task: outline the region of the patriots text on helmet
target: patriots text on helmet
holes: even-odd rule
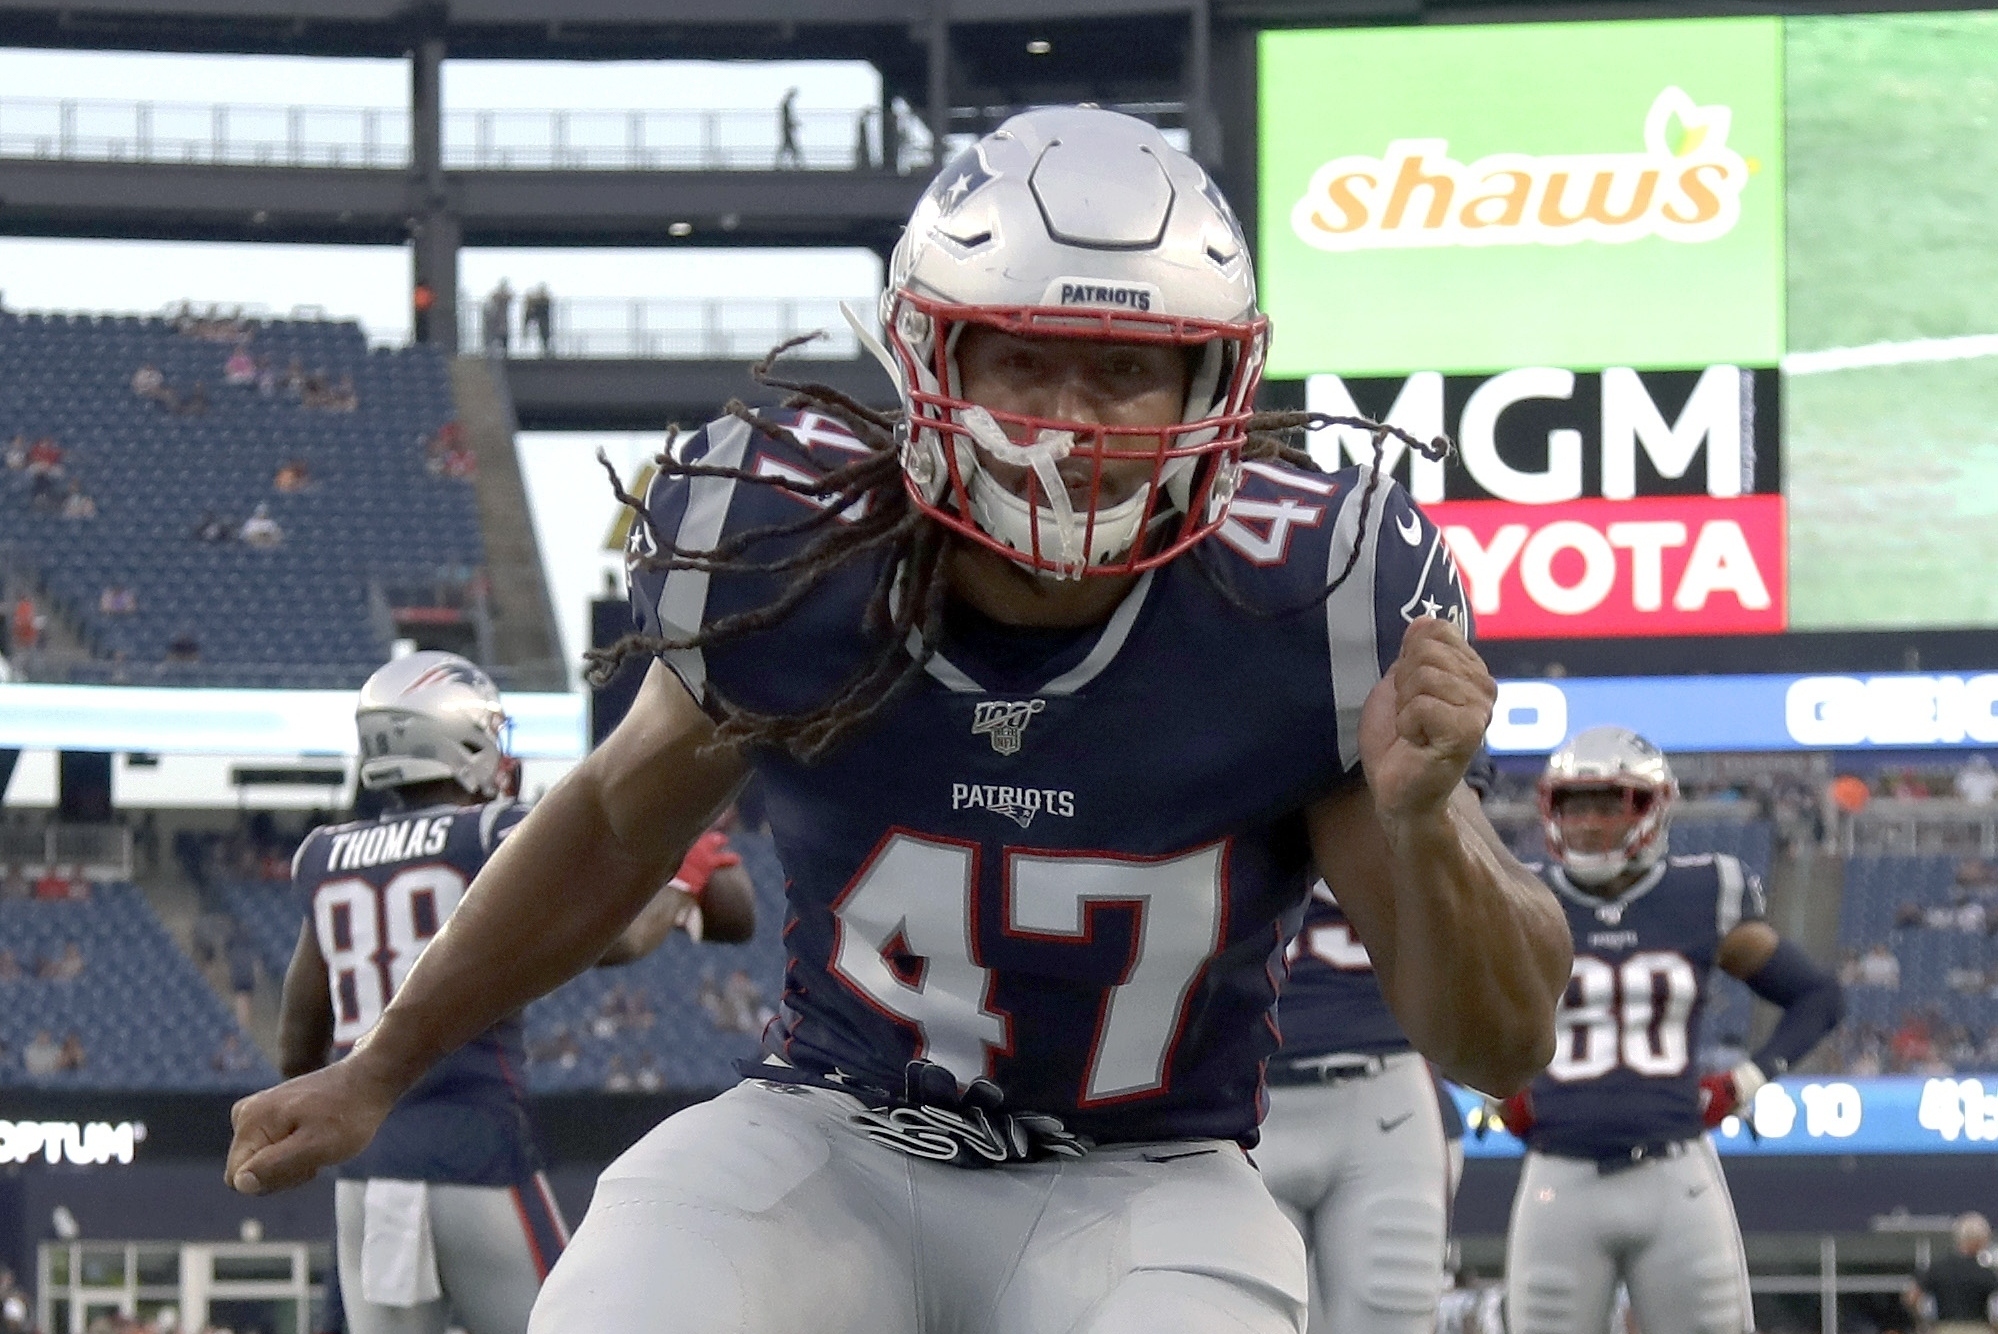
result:
[[[1725,105],[1699,106],[1679,87],[1660,90],[1643,121],[1641,148],[1623,152],[1557,154],[1493,153],[1466,164],[1452,156],[1447,139],[1406,139],[1391,141],[1382,156],[1346,155],[1320,165],[1291,210],[1291,229],[1307,246],[1330,251],[1396,248],[1631,242],[1651,235],[1682,244],[1711,241],[1732,231],[1740,216],[1741,196],[1752,175],[1749,163],[1726,142],[1733,112]]]

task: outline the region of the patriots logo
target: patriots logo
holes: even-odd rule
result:
[[[1405,624],[1425,615],[1444,620],[1468,636],[1471,629],[1464,589],[1454,560],[1438,529],[1431,527],[1427,534],[1427,549],[1414,592],[1399,610]],[[1410,546],[1419,546],[1424,540],[1424,525],[1413,512],[1397,515],[1394,526],[1401,539]]]
[[[978,146],[973,146],[952,162],[934,181],[925,197],[937,205],[939,217],[947,217],[967,198],[992,179],[993,175],[986,167]]]

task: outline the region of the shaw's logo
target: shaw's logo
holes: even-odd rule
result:
[[[1391,248],[1628,242],[1651,234],[1686,244],[1716,239],[1735,227],[1750,168],[1727,143],[1732,110],[1724,105],[1698,106],[1678,87],[1664,88],[1645,117],[1641,152],[1557,155],[1493,154],[1464,165],[1450,156],[1446,139],[1394,140],[1383,157],[1343,156],[1319,167],[1290,215],[1294,233],[1309,246],[1332,251]]]

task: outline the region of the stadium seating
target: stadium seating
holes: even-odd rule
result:
[[[0,948],[9,951],[26,975],[0,981],[0,1086],[161,1091],[239,1091],[269,1085],[277,1075],[172,939],[136,888],[127,884],[97,885],[87,901],[0,901]],[[81,1069],[31,1078],[24,1063],[25,1048],[44,1030],[58,1041],[76,1033],[86,1057]],[[69,942],[77,943],[85,963],[73,980],[38,980],[32,976],[36,961],[58,957]],[[241,1069],[216,1070],[215,1059],[231,1034],[237,1036]]]
[[[1971,887],[1958,883],[1963,859],[1948,855],[1861,855],[1847,860],[1840,943],[1849,955],[1885,944],[1899,963],[1899,987],[1848,986],[1848,1023],[1890,1032],[1912,1012],[1927,1012],[1935,1028],[1961,1026],[1980,1039],[1998,1025],[1998,955],[1987,929],[1983,894],[1990,886]],[[1993,1068],[1990,1060],[1981,1057],[1976,1068]],[[1966,911],[1969,919],[1959,926],[1957,913]]]
[[[282,372],[293,362],[334,382],[351,375],[359,402],[351,413],[306,407],[281,390],[271,396],[223,381],[231,345],[177,333],[165,319],[0,314],[0,445],[16,436],[54,437],[67,472],[97,504],[96,518],[70,519],[32,505],[25,471],[0,475],[0,559],[25,567],[103,661],[72,674],[78,679],[164,680],[170,683],[341,687],[358,683],[389,649],[386,609],[370,601],[370,585],[419,571],[476,570],[485,560],[472,488],[467,482],[429,474],[422,442],[455,416],[445,363],[432,347],[370,351],[353,323],[274,321],[250,325],[249,350]],[[276,549],[197,541],[193,531],[208,513],[237,526],[261,502],[285,534]],[[172,413],[132,391],[133,372],[153,364],[180,396],[204,384],[209,410],[191,417]],[[99,596],[108,585],[128,586],[138,595],[136,614],[100,615]],[[280,466],[303,459],[311,482],[303,491],[280,494],[272,483]],[[185,634],[198,644],[198,663],[166,662],[168,645]]]

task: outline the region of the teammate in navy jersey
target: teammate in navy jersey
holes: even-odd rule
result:
[[[1283,1047],[1268,1065],[1269,1108],[1254,1157],[1270,1190],[1305,1240],[1311,1269],[1310,1334],[1432,1334],[1444,1282],[1450,1211],[1462,1167],[1463,1122],[1454,1103],[1394,1020],[1367,953],[1323,879],[1314,881],[1301,929],[1286,951],[1287,975],[1279,1008]],[[1465,779],[1481,799],[1490,787],[1491,759],[1481,750]]]
[[[294,858],[294,887],[306,891],[311,906],[283,987],[280,1060],[288,1077],[315,1070],[365,1037],[413,964],[456,910],[470,881],[527,812],[501,791],[511,785],[499,695],[487,675],[458,655],[419,651],[379,669],[362,688],[357,713],[363,787],[390,792],[391,806],[378,819],[316,829]],[[366,1151],[342,1164],[336,1194],[338,1269],[346,1328],[354,1334],[413,1334],[444,1329],[451,1312],[470,1334],[519,1334],[540,1286],[568,1236],[542,1171],[524,1105],[522,1022],[517,1012],[503,1018],[442,1059],[397,1102]],[[720,855],[711,848],[689,883],[687,867],[648,906],[598,962],[624,963],[650,952],[676,926],[741,939],[753,930],[753,902],[746,885],[705,883]]]
[[[1585,730],[1553,754],[1539,788],[1543,825],[1553,862],[1542,872],[1566,909],[1576,945],[1572,977],[1557,1016],[1558,1048],[1545,1073],[1503,1105],[1503,1122],[1529,1146],[1516,1196],[1507,1250],[1507,1314],[1511,1334],[1600,1334],[1609,1324],[1619,1280],[1627,1286],[1637,1325],[1648,1334],[1737,1334],[1754,1328],[1745,1261],[1726,1181],[1706,1132],[1732,1113],[1750,1119],[1756,1090],[1806,1055],[1837,1024],[1842,1004],[1838,982],[1765,922],[1762,886],[1736,859],[1723,855],[1667,857],[1668,824],[1678,788],[1663,754],[1644,739],[1621,728]],[[1731,1070],[1702,1075],[1696,1062],[1709,976],[1716,965],[1785,1011],[1766,1044]]]
[[[1487,725],[1496,688],[1463,635],[1463,591],[1437,532],[1390,481],[1361,469],[1327,477],[1284,465],[1281,442],[1248,439],[1265,341],[1242,231],[1204,171],[1146,124],[1102,110],[1054,108],[1014,117],[947,168],[921,202],[892,264],[882,314],[905,413],[898,421],[821,392],[819,413],[724,417],[661,467],[630,563],[641,633],[622,649],[661,654],[619,729],[537,808],[482,872],[467,910],[413,971],[368,1042],[346,1061],[240,1104],[228,1172],[240,1190],[276,1189],[361,1149],[385,1105],[447,1048],[586,965],[753,766],[789,882],[788,981],[764,1061],[736,1088],[670,1119],[612,1165],[535,1311],[537,1331],[928,1331],[1297,1331],[1305,1313],[1303,1248],[1241,1151],[1254,1138],[1283,942],[1295,931],[1314,864],[1330,878],[1414,1044],[1474,1086],[1510,1092],[1545,1061],[1570,947],[1552,896],[1506,853],[1459,780]],[[533,887],[563,882],[564,912],[547,914]]]

